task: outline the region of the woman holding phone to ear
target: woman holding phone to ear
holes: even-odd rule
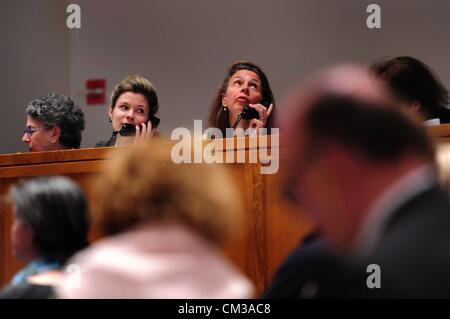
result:
[[[251,127],[257,133],[259,128],[268,128],[268,135],[273,124],[273,113],[275,106],[274,98],[267,78],[261,68],[251,62],[245,61],[240,61],[232,64],[211,106],[209,117],[209,127],[215,127],[220,129],[224,137],[227,137],[226,128],[242,128],[244,131]]]
[[[98,142],[94,147],[120,146],[132,144],[151,137],[159,124],[159,119],[155,115],[159,108],[157,95],[153,84],[148,80],[138,75],[132,75],[127,77],[123,80],[115,87],[111,96],[111,103],[108,109],[108,117],[113,129],[113,133],[109,140]]]

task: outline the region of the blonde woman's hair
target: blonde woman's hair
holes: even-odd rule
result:
[[[96,229],[100,231],[100,235],[111,235],[119,233],[139,224],[146,222],[181,224],[191,228],[195,232],[216,243],[220,243],[226,240],[237,225],[241,217],[241,198],[237,196],[236,187],[230,177],[230,172],[220,165],[196,164],[175,164],[171,158],[171,143],[153,140],[149,143],[119,150],[107,165],[106,169],[99,177],[94,188],[96,192],[95,196],[93,221]]]
[[[143,95],[146,99],[148,103],[149,109],[149,116],[156,114],[159,108],[158,99],[156,92],[155,86],[147,79],[139,75],[129,75],[118,84],[114,88],[111,97],[111,108],[114,109],[117,101],[122,94],[128,92],[138,93]]]

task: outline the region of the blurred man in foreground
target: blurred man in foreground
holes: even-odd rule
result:
[[[450,297],[450,206],[448,196],[439,186],[435,166],[433,145],[420,122],[412,119],[391,105],[388,96],[378,82],[369,76],[365,68],[354,66],[339,66],[322,73],[292,94],[286,101],[281,126],[284,130],[285,170],[288,174],[283,183],[288,195],[313,217],[329,249],[315,250],[311,259],[305,258],[303,266],[298,265],[298,296],[304,298],[374,297],[403,298],[428,297]]]

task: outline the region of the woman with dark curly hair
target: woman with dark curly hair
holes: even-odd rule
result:
[[[81,133],[84,129],[85,125],[84,114],[80,107],[75,104],[69,97],[62,95],[52,93],[48,95],[40,97],[30,102],[26,109],[27,116],[26,127],[23,134],[22,141],[28,145],[29,151],[46,151],[79,148],[81,143]]]

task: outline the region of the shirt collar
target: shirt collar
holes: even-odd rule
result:
[[[55,270],[60,268],[62,266],[57,262],[48,262],[41,259],[35,259],[29,263],[16,274],[11,281],[11,285],[16,285],[20,283],[26,282],[28,276],[32,276],[45,271]]]

